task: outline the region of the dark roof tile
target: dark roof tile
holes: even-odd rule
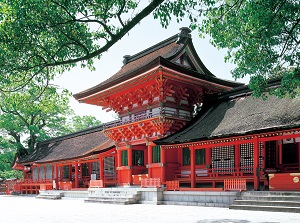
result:
[[[246,96],[240,97],[223,101],[219,101],[212,105],[207,107],[197,116],[193,119],[187,127],[163,139],[154,142],[158,144],[168,144],[194,141],[232,136],[253,133],[273,129],[283,129],[300,126],[300,97],[292,99],[288,98],[280,99],[274,96],[268,96],[268,100],[254,98],[250,95]]]
[[[59,161],[72,159],[85,156],[111,148],[114,146],[114,142],[108,138],[102,133],[104,132],[100,130],[81,134],[74,134],[74,137],[68,137],[49,140],[40,143],[32,154],[26,157],[19,159],[18,163],[27,163],[31,162],[42,163]]]

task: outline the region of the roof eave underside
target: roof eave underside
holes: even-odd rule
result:
[[[113,81],[103,85],[96,86],[85,91],[74,95],[74,98],[77,100],[84,98],[105,90],[130,79],[136,77],[136,76],[156,67],[163,66],[174,70],[189,76],[207,81],[228,87],[233,88],[242,86],[245,84],[236,82],[217,78],[213,76],[205,75],[199,73],[195,71],[182,66],[178,65],[175,63],[171,62],[164,58],[160,57],[158,57],[147,64],[125,74],[119,78]]]

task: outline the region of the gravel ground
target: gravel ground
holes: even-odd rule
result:
[[[104,204],[84,203],[83,200],[44,200],[26,196],[14,196],[0,195],[0,223],[78,223],[144,223],[151,223],[155,222],[160,223],[235,223],[300,223],[300,213],[294,213],[269,212],[255,211],[230,210],[227,208],[216,208],[193,206],[154,205],[146,205],[142,204],[130,205],[118,205]]]

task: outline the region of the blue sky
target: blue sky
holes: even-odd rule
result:
[[[142,21],[139,25],[135,27],[124,37],[106,52],[102,56],[101,60],[95,60],[96,71],[91,71],[86,68],[84,69],[77,67],[57,77],[54,83],[62,87],[66,88],[74,94],[80,92],[96,85],[105,80],[117,72],[121,68],[124,55],[133,55],[179,32],[179,28],[184,27],[189,25],[188,22],[183,22],[179,24],[173,21],[167,29],[162,28],[158,20],[154,20],[152,16],[149,16]],[[226,50],[219,50],[213,47],[209,42],[209,37],[203,39],[198,37],[197,31],[192,32],[193,43],[200,58],[208,69],[216,76],[219,78],[230,80],[234,80],[229,71],[235,67],[233,64],[223,62],[226,54]],[[106,122],[114,120],[116,116],[111,113],[104,112],[101,107],[91,105],[81,104],[72,98],[70,104],[77,115],[91,115],[96,116],[101,122]],[[247,83],[249,78],[236,80],[240,82]]]

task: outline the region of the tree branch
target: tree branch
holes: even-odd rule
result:
[[[96,50],[88,55],[81,57],[73,59],[63,61],[59,61],[52,63],[48,63],[43,66],[53,66],[64,65],[78,62],[91,59],[106,51],[113,45],[118,41],[125,35],[136,25],[144,18],[147,16],[157,8],[164,0],[154,0],[146,7],[131,20],[116,34],[105,45],[97,50]]]

